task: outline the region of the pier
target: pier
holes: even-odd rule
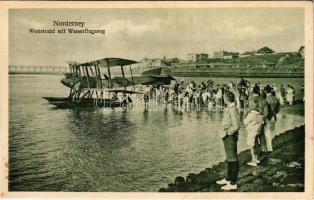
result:
[[[70,71],[69,67],[67,66],[30,66],[16,65],[12,65],[10,66],[9,67],[9,74],[62,74]],[[132,67],[133,75],[138,75],[142,73],[143,71],[148,70],[153,68]],[[116,75],[120,75],[120,68],[113,68],[112,70],[112,74]],[[129,68],[127,68],[127,70],[125,72],[126,75],[130,75],[131,74]]]
[[[69,71],[69,69],[68,67],[60,66],[25,66],[19,65],[21,66],[9,66],[9,74],[62,74]]]

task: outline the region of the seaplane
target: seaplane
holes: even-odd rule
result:
[[[132,94],[142,94],[144,93],[135,90],[135,85],[169,85],[175,78],[168,74],[162,74],[162,67],[145,71],[139,76],[133,76],[131,65],[138,63],[137,61],[119,58],[105,58],[97,60],[83,63],[69,62],[70,72],[64,74],[65,76],[61,81],[62,84],[70,89],[68,97],[42,97],[45,99],[51,104],[59,108],[93,107],[99,108],[108,107],[112,108],[126,105],[117,99],[117,94],[121,92],[126,99],[126,96]],[[111,68],[113,67],[120,67],[122,76],[118,77],[112,77]],[[124,68],[129,66],[131,77],[126,79]],[[133,86],[133,89],[127,89],[128,86]],[[102,72],[106,69],[106,73]]]

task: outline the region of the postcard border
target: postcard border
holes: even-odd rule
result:
[[[130,2],[52,2],[0,2],[0,27],[6,27],[0,30],[0,65],[1,69],[0,78],[0,95],[1,99],[0,108],[1,113],[0,118],[0,129],[1,137],[0,141],[1,147],[1,159],[0,170],[1,174],[0,181],[0,197],[18,198],[23,197],[56,198],[62,197],[67,198],[98,198],[123,199],[127,198],[138,199],[146,198],[157,199],[162,198],[185,199],[190,199],[219,198],[223,199],[228,198],[238,198],[261,199],[267,198],[278,199],[314,199],[313,187],[314,173],[313,148],[314,144],[313,123],[313,41],[313,3],[308,1],[304,2],[290,2],[292,1],[268,2],[264,1],[258,2],[247,1],[243,2],[239,1],[225,2]],[[305,171],[305,192],[298,193],[292,192],[284,193],[280,192],[273,193],[269,192],[253,193],[234,192],[230,193],[157,193],[147,192],[143,193],[135,192],[120,193],[108,192],[97,193],[81,192],[80,193],[68,192],[63,193],[59,192],[8,192],[8,66],[8,9],[46,8],[127,8],[221,8],[282,8],[299,7],[305,9],[305,105],[306,110],[305,115],[306,144],[305,157],[306,162]]]

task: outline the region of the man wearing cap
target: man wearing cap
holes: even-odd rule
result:
[[[221,190],[233,190],[237,189],[237,178],[239,171],[239,164],[237,152],[238,131],[240,128],[240,118],[238,110],[235,103],[235,95],[227,90],[224,94],[224,99],[227,106],[224,110],[223,118],[221,128],[219,134],[223,141],[226,156],[227,164],[227,176],[223,179],[216,182],[217,184],[222,185]]]

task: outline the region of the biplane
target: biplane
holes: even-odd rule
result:
[[[50,102],[49,103],[61,108],[90,107],[92,106],[97,107],[118,107],[122,106],[121,101],[116,100],[116,93],[123,93],[124,97],[127,94],[138,94],[142,92],[135,91],[135,85],[139,84],[146,85],[169,85],[174,78],[168,74],[162,74],[162,68],[158,68],[146,71],[141,74],[141,76],[133,76],[131,65],[137,63],[136,61],[119,58],[106,58],[102,59],[78,64],[74,62],[69,63],[70,73],[65,73],[65,77],[61,81],[62,84],[70,88],[69,97],[42,97]],[[110,68],[120,66],[122,77],[112,77]],[[126,78],[124,70],[125,66],[129,66],[131,76],[130,78]],[[128,90],[127,86],[133,86],[133,90]],[[102,73],[104,69],[107,73]]]

